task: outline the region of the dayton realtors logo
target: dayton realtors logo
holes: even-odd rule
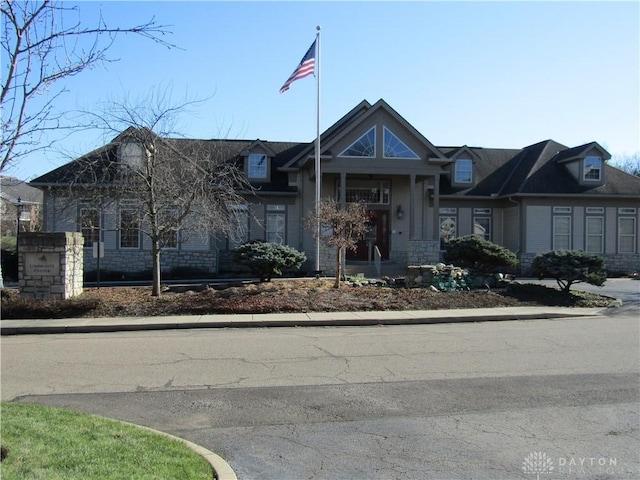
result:
[[[522,469],[525,474],[536,474],[536,480],[540,480],[540,474],[550,474],[554,469],[553,461],[551,459],[546,453],[540,452],[532,452],[524,459]]]
[[[544,452],[533,452],[524,458],[522,469],[525,474],[536,475],[536,480],[540,480],[542,474],[555,474],[561,477],[565,475],[577,476],[604,475],[613,475],[625,473],[625,470],[622,466],[618,466],[618,459],[614,457],[560,457],[554,460]]]

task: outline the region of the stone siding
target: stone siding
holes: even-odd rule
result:
[[[439,240],[409,240],[408,245],[409,249],[407,253],[407,257],[405,260],[408,265],[415,265],[436,264],[441,261],[441,257],[440,244]]]
[[[52,232],[48,233],[40,232],[24,232],[19,235],[18,275],[21,295],[33,298],[44,298],[67,299],[80,295],[83,290],[83,246],[84,240],[81,233],[73,232]]]
[[[218,272],[218,262],[217,251],[200,251],[166,250],[161,253],[160,260],[162,273],[168,273],[177,268],[184,270],[205,271],[212,275]],[[125,274],[135,274],[145,272],[151,272],[153,267],[152,252],[147,250],[111,250],[105,252],[105,256],[100,259],[100,272],[121,272]],[[94,258],[89,249],[84,260],[84,267],[87,272],[97,270],[97,259]]]

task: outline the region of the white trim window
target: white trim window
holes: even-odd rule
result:
[[[491,241],[492,234],[491,227],[491,209],[476,208],[474,209],[473,228],[473,234],[481,237],[486,240]]]
[[[376,131],[375,127],[372,127],[342,152],[338,155],[341,157],[370,158],[376,156]]]
[[[84,239],[84,248],[92,248],[94,243],[99,242],[100,234],[100,219],[99,210],[96,208],[87,207],[85,208],[81,208],[80,213],[80,220],[81,232]]]
[[[618,216],[618,253],[625,254],[631,254],[636,253],[636,220],[635,216]]]
[[[467,184],[472,183],[473,175],[473,163],[471,159],[460,158],[455,161],[454,172],[454,183]]]
[[[456,238],[457,232],[457,208],[440,208],[439,225],[440,249],[444,251],[452,239]]]
[[[553,217],[553,250],[571,250],[571,216],[563,216],[557,215]]]
[[[383,128],[383,136],[384,158],[419,159],[419,156],[392,132],[385,126]]]
[[[235,249],[249,240],[249,216],[248,205],[244,204],[245,205],[236,205],[232,207],[231,220],[233,224],[232,229],[232,234],[228,241],[228,248],[231,250]]]
[[[600,181],[602,178],[602,161],[601,157],[597,156],[587,156],[584,160],[584,168],[583,179],[589,181]]]
[[[161,247],[164,249],[170,249],[174,250],[179,248],[180,240],[180,232],[178,228],[177,212],[178,211],[172,208],[162,210],[159,221],[163,228],[161,239]]]
[[[123,249],[136,249],[140,247],[140,223],[138,210],[133,208],[124,208],[120,210],[119,246]]]
[[[587,216],[585,224],[585,252],[595,254],[604,252],[604,216]]]
[[[286,234],[286,215],[285,211],[286,209],[285,205],[266,205],[266,241],[281,244],[285,244]]]
[[[251,179],[267,179],[267,156],[263,154],[259,154],[251,153],[248,158],[248,177]]]

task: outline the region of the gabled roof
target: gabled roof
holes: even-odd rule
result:
[[[591,150],[595,148],[599,151],[604,160],[611,158],[610,154],[602,147],[596,142],[590,142],[590,143],[567,149],[558,153],[555,159],[556,162],[560,163],[564,163],[578,159],[584,158],[585,155]]]
[[[524,195],[583,195],[604,196],[609,195],[632,196],[640,196],[640,178],[604,164],[604,173],[605,183],[601,185],[580,185],[565,166],[564,161],[581,158],[595,146],[601,151],[604,158],[610,158],[609,154],[595,142],[571,148],[565,146],[552,140],[546,140],[517,150],[490,149],[471,147],[470,150],[479,158],[474,164],[475,184],[469,187],[454,188],[447,177],[441,176],[440,189],[441,195],[452,195],[457,197],[494,196],[502,197]],[[461,147],[440,147],[447,157],[451,157]]]
[[[474,162],[474,184],[469,186],[452,187],[450,178],[443,173],[440,177],[440,191],[442,195],[460,198],[471,197],[499,197],[525,195],[561,195],[570,194],[603,196],[607,195],[640,196],[640,178],[619,170],[604,163],[604,185],[580,185],[567,169],[566,163],[580,159],[596,149],[606,161],[611,156],[596,141],[569,148],[550,139],[519,149],[505,149],[458,146],[437,147],[432,144],[385,102],[381,99],[373,105],[363,100],[321,135],[322,156],[330,154],[331,147],[337,140],[364,122],[381,109],[396,119],[435,155],[435,166],[449,164],[461,154],[469,154]],[[315,143],[275,142],[260,140],[231,140],[217,139],[205,140],[174,138],[161,138],[181,156],[190,156],[196,151],[206,151],[216,162],[239,162],[254,149],[260,149],[268,153],[272,160],[271,177],[269,182],[260,183],[259,190],[263,192],[295,193],[297,189],[288,185],[287,171],[299,170],[313,155]],[[87,174],[89,165],[99,172],[98,178],[109,178],[117,172],[118,146],[129,137],[136,138],[139,132],[130,128],[117,136],[108,144],[33,180],[28,184],[37,187],[66,185],[72,182],[94,184],[96,179]]]
[[[172,138],[166,138],[162,140],[180,152],[186,155],[196,151],[209,153],[218,162],[238,162],[242,160],[243,153],[248,152],[258,142],[267,151],[273,153],[271,181],[257,187],[258,192],[295,192],[296,189],[288,186],[288,179],[286,173],[278,173],[279,168],[289,161],[294,156],[307,145],[291,142],[276,142],[244,140],[207,140]],[[33,180],[29,184],[35,187],[54,186],[64,186],[73,182],[83,184],[93,184],[96,177],[104,179],[112,178],[116,172],[118,143],[123,137],[126,131],[108,144],[49,172]],[[97,175],[88,172],[98,172]]]
[[[339,133],[350,123],[365,113],[372,107],[368,101],[364,100],[350,111],[320,135],[321,156],[327,154],[327,150],[323,147]],[[305,144],[305,147],[299,153],[282,167],[286,170],[295,170],[301,167],[308,160],[309,156],[314,154],[315,145],[315,141]]]
[[[331,154],[330,150],[337,140],[347,134],[369,118],[374,115],[382,108],[395,118],[421,142],[431,151],[435,154],[435,158],[445,160],[444,156],[436,147],[382,99],[372,105],[364,100],[348,113],[335,123],[320,136],[320,144],[321,156]],[[311,141],[306,149],[302,151],[285,166],[286,169],[294,169],[301,168],[307,163],[314,153],[315,143]]]

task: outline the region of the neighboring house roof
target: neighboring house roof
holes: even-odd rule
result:
[[[40,190],[31,186],[26,182],[15,177],[2,175],[4,176],[0,176],[0,190],[1,198],[5,201],[14,204],[16,203],[18,198],[25,204],[41,204],[43,200],[43,192]]]

